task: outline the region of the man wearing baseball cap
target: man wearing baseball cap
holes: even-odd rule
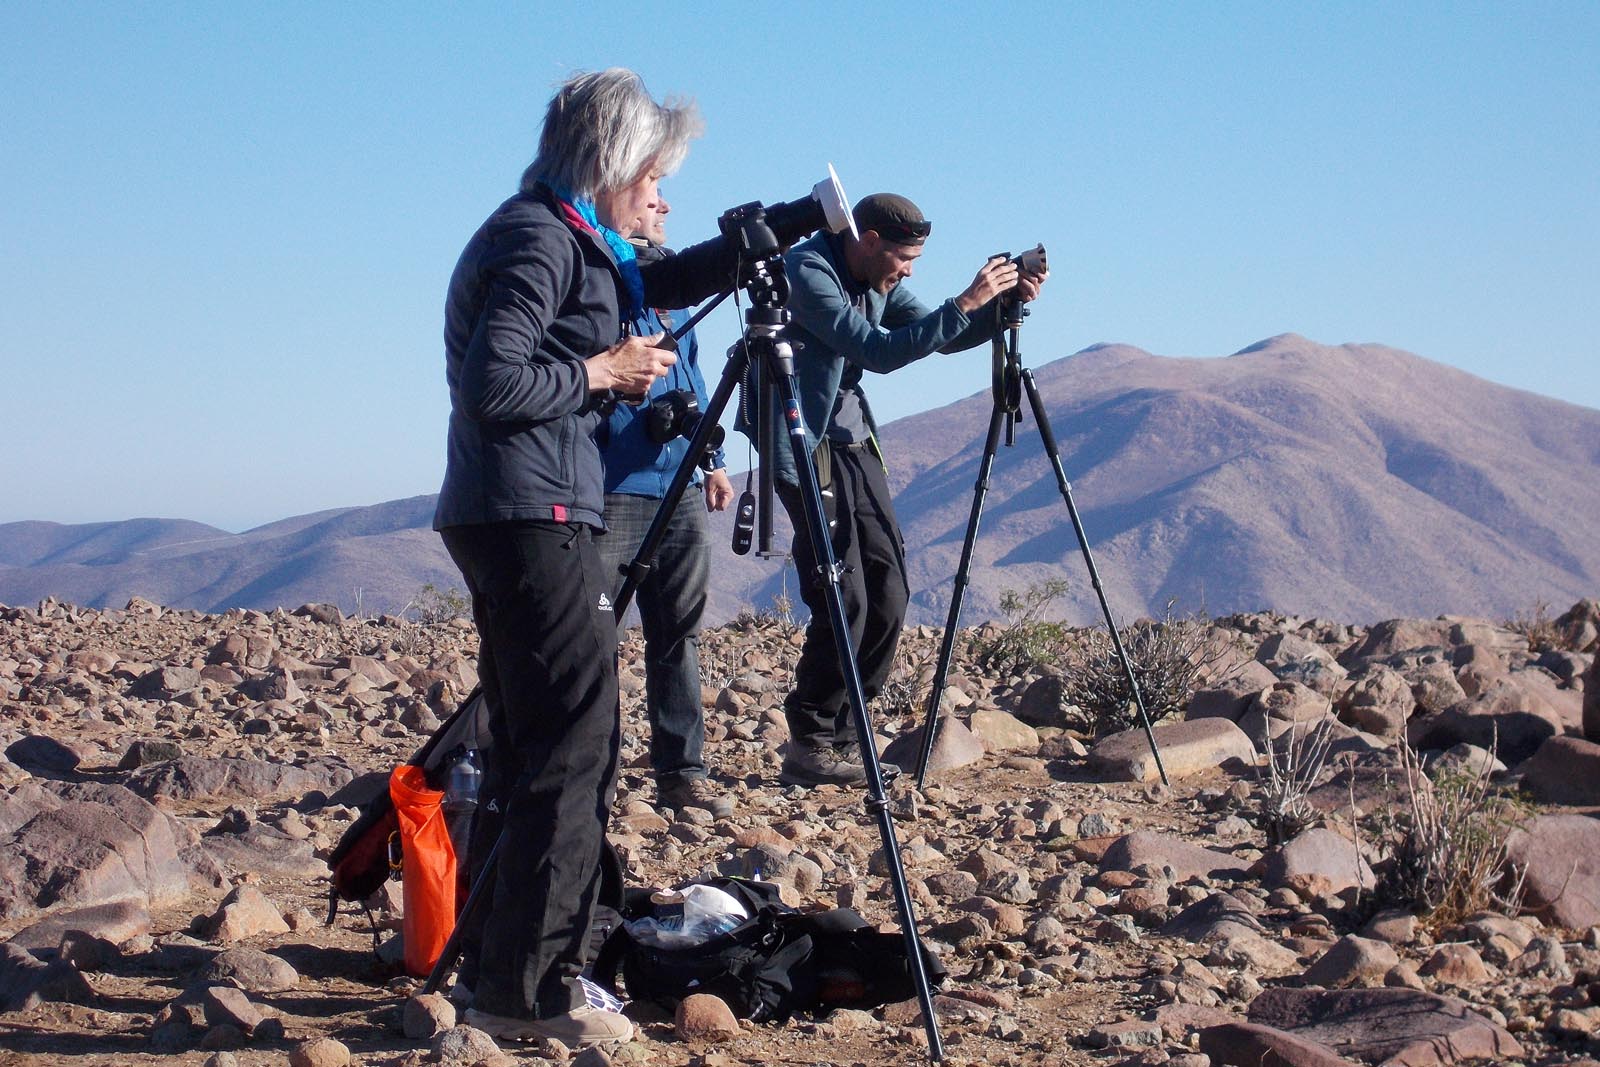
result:
[[[812,445],[835,557],[845,567],[839,582],[866,699],[872,701],[889,675],[909,596],[902,539],[893,511],[874,420],[861,384],[865,372],[888,373],[937,352],[958,352],[987,343],[1002,329],[993,302],[1015,286],[1024,299],[1033,300],[1044,280],[997,256],[986,262],[967,289],[930,310],[901,284],[912,272],[933,227],[914,203],[899,194],[877,193],[862,199],[853,210],[860,238],[821,232],[794,247],[786,256],[797,382],[807,439]],[[764,461],[774,463],[778,493],[795,529],[793,554],[811,618],[785,709],[791,735],[779,779],[787,785],[852,784],[866,781],[813,547],[808,534],[796,478],[788,448],[763,447]]]

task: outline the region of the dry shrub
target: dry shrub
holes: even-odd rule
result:
[[[1536,601],[1530,612],[1517,611],[1511,619],[1504,622],[1504,627],[1525,637],[1528,641],[1530,650],[1537,653],[1567,649],[1569,640],[1556,619],[1551,617],[1548,604],[1541,599]]]
[[[1506,853],[1508,836],[1527,817],[1527,809],[1516,800],[1491,786],[1492,765],[1486,761],[1479,769],[1443,768],[1430,778],[1422,771],[1415,751],[1403,741],[1397,748],[1406,785],[1406,804],[1379,815],[1380,839],[1391,853],[1378,886],[1378,897],[1425,915],[1437,926],[1447,926],[1486,909],[1515,915],[1521,898],[1521,881]]]
[[[1276,739],[1264,736],[1262,743],[1267,755],[1266,774],[1257,769],[1258,780],[1264,778],[1265,796],[1257,819],[1270,845],[1280,845],[1322,821],[1322,813],[1309,802],[1308,795],[1316,786],[1326,762],[1333,735],[1334,718],[1331,713],[1305,729],[1298,720]]]
[[[1226,649],[1209,639],[1209,621],[1198,615],[1175,616],[1170,601],[1161,620],[1140,620],[1119,632],[1151,723],[1182,713],[1207,669],[1226,654]],[[1065,649],[1066,676],[1063,695],[1070,723],[1098,736],[1139,725],[1137,706],[1124,667],[1109,633],[1091,629]]]

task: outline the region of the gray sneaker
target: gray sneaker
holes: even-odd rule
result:
[[[524,1042],[553,1038],[570,1047],[582,1047],[600,1044],[622,1043],[632,1039],[634,1031],[631,1021],[621,1014],[585,1005],[563,1014],[543,1019],[528,1019],[495,1015],[473,1009],[466,1010],[465,1022],[497,1039]]]
[[[859,760],[853,760],[836,748],[800,746],[791,744],[786,750],[779,777],[781,784],[808,786],[831,784],[847,785],[864,784],[866,780],[865,768]]]

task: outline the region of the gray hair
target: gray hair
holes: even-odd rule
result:
[[[560,87],[548,105],[537,156],[522,175],[521,189],[528,193],[540,181],[578,197],[592,199],[601,193],[619,190],[639,179],[651,166],[666,174],[676,170],[687,153],[688,141],[702,132],[703,124],[692,101],[669,98],[663,105],[653,101],[638,73],[615,66],[601,72],[576,74]]]

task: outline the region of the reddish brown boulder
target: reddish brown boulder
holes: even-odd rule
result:
[[[741,1031],[737,1020],[726,1003],[711,994],[693,994],[680,1002],[676,1010],[675,1025],[678,1036],[687,1041],[716,1042],[729,1042],[738,1038]]]
[[[1539,815],[1509,837],[1507,851],[1509,859],[1525,872],[1524,905],[1549,924],[1579,930],[1600,924],[1600,819],[1574,814]]]
[[[1273,887],[1286,887],[1307,898],[1327,898],[1353,887],[1371,889],[1375,883],[1373,874],[1353,842],[1331,829],[1314,828],[1303,832],[1263,860],[1261,865],[1265,883]]]
[[[1345,1057],[1397,1067],[1428,1067],[1474,1059],[1502,1062],[1522,1055],[1521,1045],[1506,1031],[1475,1012],[1458,999],[1401,988],[1323,990],[1276,987],[1265,991],[1251,1003],[1248,1014],[1250,1022],[1287,1031],[1295,1036],[1327,1046]]]
[[[1600,806],[1600,744],[1570,736],[1555,736],[1544,742],[1533,757],[1523,763],[1519,769],[1523,777],[1523,787],[1537,799],[1547,803],[1575,806]]]
[[[1209,1056],[1214,1067],[1261,1067],[1266,1064],[1275,1067],[1359,1067],[1326,1046],[1273,1028],[1247,1023],[1230,1023],[1201,1030],[1199,1034],[1199,1050]]]
[[[1146,863],[1159,868],[1166,865],[1173,869],[1176,880],[1181,882],[1193,877],[1226,878],[1242,878],[1246,875],[1245,865],[1231,855],[1192,844],[1176,836],[1153,831],[1141,831],[1116,839],[1105,852],[1100,861],[1100,870],[1133,870]]]

